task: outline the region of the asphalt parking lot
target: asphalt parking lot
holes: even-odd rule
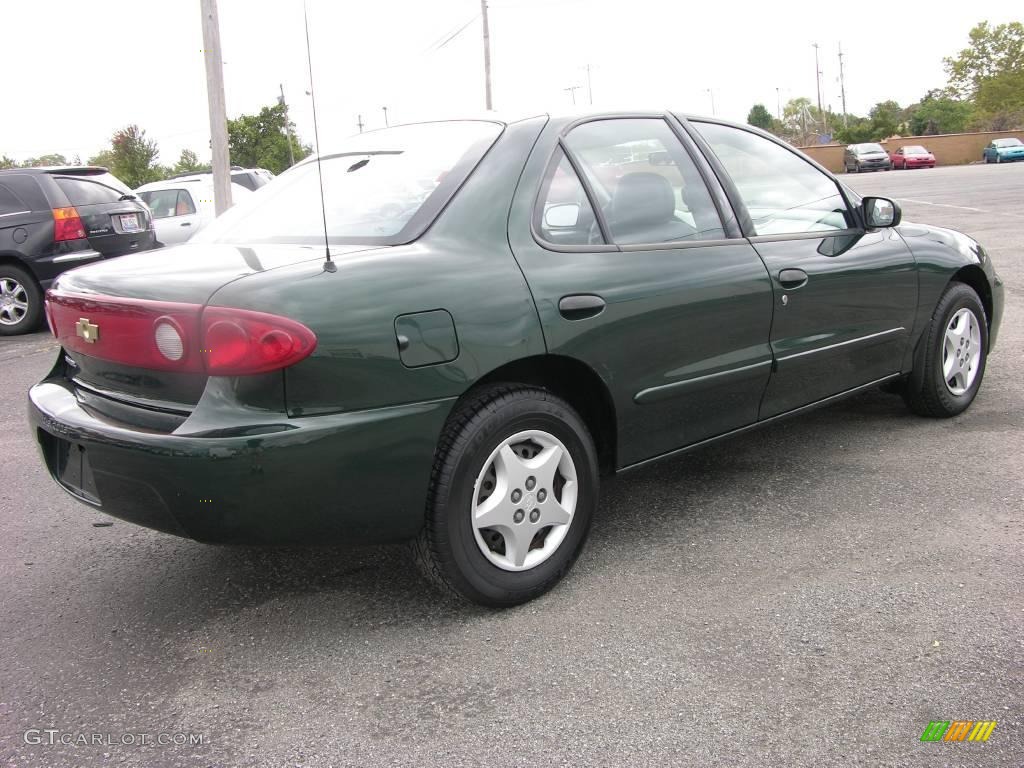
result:
[[[0,750],[6,766],[314,766],[371,765],[1020,766],[1024,761],[1024,233],[1024,164],[944,168],[843,177],[856,190],[896,197],[908,219],[963,229],[985,243],[1008,288],[1002,331],[979,397],[968,413],[947,422],[917,418],[894,396],[875,391],[804,417],[623,475],[607,488],[589,545],[569,578],[545,598],[514,610],[495,612],[442,602],[423,584],[400,547],[345,551],[252,550],[211,547],[116,522],[74,503],[47,478],[24,420],[24,393],[51,365],[56,347],[45,333],[0,341]],[[988,743],[921,743],[920,736],[930,720],[998,720]],[[40,745],[29,729],[135,738],[135,744]],[[203,744],[156,745],[158,734],[202,734]]]

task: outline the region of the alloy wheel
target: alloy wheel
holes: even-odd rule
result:
[[[19,282],[9,277],[2,277],[0,281],[0,324],[10,326],[17,325],[22,322],[29,310],[27,291]]]
[[[529,430],[520,432],[502,441],[484,463],[474,485],[473,496],[472,524],[477,546],[490,563],[506,571],[523,571],[536,567],[553,555],[565,538],[572,523],[579,492],[576,468],[570,453],[559,439],[544,430]]]
[[[949,392],[955,396],[960,396],[970,389],[976,377],[983,352],[981,345],[981,334],[979,321],[969,308],[963,307],[953,315],[946,327],[942,355],[942,366],[943,378]]]

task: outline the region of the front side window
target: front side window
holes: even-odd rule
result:
[[[835,181],[793,152],[761,136],[738,128],[709,123],[693,122],[694,126],[705,138],[733,181],[752,219],[757,235],[771,235],[842,230],[853,227],[854,223]]]
[[[409,125],[362,134],[345,142],[336,152],[325,152],[318,163],[311,158],[281,174],[262,189],[225,213],[196,236],[208,242],[323,244],[326,217],[327,238],[331,244],[406,242],[416,236],[467,177],[503,129],[500,124],[483,121],[452,121]],[[323,201],[321,206],[321,173]]]
[[[617,244],[653,244],[724,239],[725,235],[719,215],[703,180],[688,153],[663,118],[643,119],[608,119],[585,123],[570,131],[565,141],[569,150],[579,162],[607,224],[610,238]]]
[[[540,203],[537,212],[537,230],[545,240],[557,245],[576,245],[603,244],[604,240],[583,186],[571,164],[562,151],[558,150],[553,158],[541,190]]]

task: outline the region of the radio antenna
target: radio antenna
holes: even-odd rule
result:
[[[324,270],[330,272],[336,271],[336,266],[331,259],[327,221],[321,161],[321,149],[319,141],[317,116],[309,31],[308,18],[308,0],[304,0],[303,4],[304,12],[304,19],[310,87],[310,95],[313,115],[314,135],[316,147],[316,160],[321,202],[321,208],[323,221],[325,244],[325,259]]]

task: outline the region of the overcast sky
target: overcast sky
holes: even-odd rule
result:
[[[833,3],[788,3],[661,0],[490,0],[494,105],[499,111],[572,111],[571,85],[579,108],[588,108],[586,66],[589,62],[595,108],[669,107],[702,114],[714,112],[741,121],[753,103],[762,102],[774,115],[778,88],[783,102],[798,95],[816,100],[813,42],[819,43],[824,104],[840,112],[837,45],[844,51],[848,111],[863,114],[876,102],[892,98],[904,106],[945,81],[942,58],[966,46],[968,29],[983,18],[995,23],[1024,19],[1020,0],[987,0],[970,3],[908,2],[900,5]],[[135,122],[159,143],[162,163],[172,164],[183,147],[210,156],[199,0],[127,3],[122,0],[1,0],[0,72],[4,72],[0,152],[20,160],[53,151],[85,159],[105,147],[115,129]],[[392,124],[429,116],[474,113],[484,108],[479,0],[308,0],[321,141],[325,144],[355,132],[359,113],[368,129],[382,126],[387,105]],[[282,83],[301,138],[313,144],[302,0],[219,0],[228,114],[251,113],[274,101]],[[468,22],[464,30],[442,46],[438,45]]]

